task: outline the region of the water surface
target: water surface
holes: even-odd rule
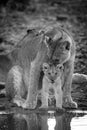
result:
[[[15,112],[11,113],[8,113],[0,111],[0,130],[87,130],[87,111],[73,111],[73,112],[71,111],[62,113],[58,113],[54,111],[49,111],[46,113],[34,113],[36,112],[30,113],[19,113],[21,112],[13,113]]]

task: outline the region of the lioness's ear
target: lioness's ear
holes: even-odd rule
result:
[[[43,63],[43,70],[47,70],[49,67],[50,66],[46,63]]]

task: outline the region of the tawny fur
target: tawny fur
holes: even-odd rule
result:
[[[52,102],[51,99],[54,98],[55,98],[56,102],[56,107],[62,108],[62,99],[63,97],[62,92],[63,94],[62,89],[62,83],[63,81],[62,76],[63,72],[63,68],[62,64],[60,67],[60,65],[56,66],[52,65],[50,66],[49,64],[45,63],[43,63],[43,69],[44,75],[42,85],[43,83],[42,89],[41,96],[42,94],[41,100],[42,98],[42,104],[41,108],[48,108],[49,104],[48,103],[48,98],[50,102]],[[53,92],[50,91],[52,90]]]

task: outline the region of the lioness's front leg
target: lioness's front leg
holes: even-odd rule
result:
[[[25,101],[26,100],[22,97],[25,95],[26,92],[25,91],[24,85],[23,87],[22,76],[23,72],[21,67],[17,65],[15,66],[13,66],[9,72],[7,77],[5,89],[6,89],[6,95],[10,101],[11,99],[12,101],[12,102],[19,106],[23,106],[22,105]]]
[[[64,80],[63,93],[63,107],[68,108],[77,108],[77,103],[73,101],[73,100],[71,96],[71,89],[72,81],[73,69],[74,67],[72,61],[67,61],[69,62],[65,63],[66,65],[65,64],[64,76]]]
[[[29,80],[28,93],[27,98],[25,102],[22,106],[24,108],[35,109],[37,104],[37,99],[38,89],[37,91],[38,87],[38,84],[40,72],[40,66],[41,65],[37,64],[34,60],[31,64],[29,78]]]

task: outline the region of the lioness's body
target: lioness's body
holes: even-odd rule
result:
[[[24,108],[28,108],[32,109],[36,107],[37,101],[37,96],[39,84],[39,79],[41,75],[42,68],[42,64],[45,62],[50,62],[56,64],[63,64],[64,68],[63,76],[64,80],[63,84],[62,82],[63,92],[63,101],[64,107],[75,107],[77,106],[75,102],[73,102],[71,96],[71,92],[72,76],[74,67],[75,51],[75,44],[73,40],[69,34],[60,27],[52,25],[50,26],[45,28],[43,32],[37,35],[35,33],[31,33],[26,36],[21,43],[20,48],[14,51],[13,52],[14,58],[13,67],[16,66],[21,70],[23,71],[19,71],[16,69],[21,75],[21,80],[18,80],[20,85],[16,86],[14,75],[12,69],[9,71],[6,83],[7,96],[11,96],[13,91],[15,92],[15,96],[13,97],[12,98],[14,102],[16,96],[17,105],[19,102],[19,106],[21,106]],[[24,91],[23,95],[26,95],[24,99],[24,97],[20,95],[21,88],[22,86],[24,90],[27,90],[27,93]],[[23,102],[22,102],[21,98],[23,98]],[[12,86],[10,85],[8,84],[12,84]],[[18,88],[18,89],[15,88],[19,87]],[[18,98],[19,100],[19,101],[17,100]],[[10,81],[11,83],[8,82]],[[21,103],[20,102],[21,99]]]

